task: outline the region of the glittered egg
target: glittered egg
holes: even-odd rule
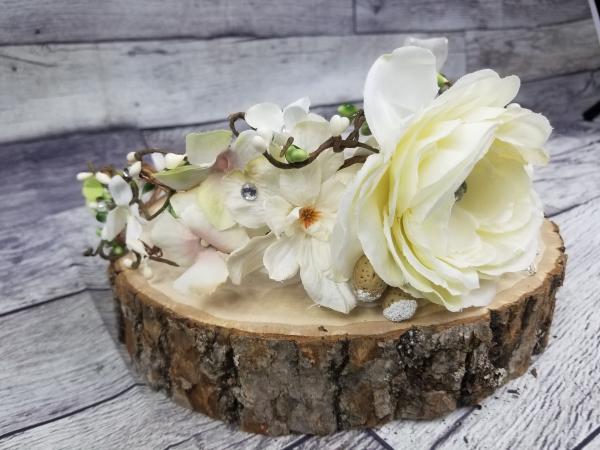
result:
[[[393,287],[390,287],[383,296],[383,314],[386,319],[395,322],[400,322],[410,319],[416,312],[418,305],[417,301],[411,296],[401,289]]]

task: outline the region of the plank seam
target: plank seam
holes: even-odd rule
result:
[[[68,293],[53,297],[49,299],[34,303],[21,307],[11,310],[0,313],[0,319],[14,314],[41,306],[61,300],[66,299],[73,296],[81,294],[85,292],[97,292],[108,291],[112,289],[108,287],[106,288],[94,287],[96,288],[84,287],[84,288]]]
[[[25,41],[17,43],[4,42],[0,44],[0,49],[7,47],[43,46],[58,45],[83,45],[106,44],[133,43],[138,42],[142,43],[151,42],[155,42],[159,43],[166,42],[208,42],[227,39],[243,42],[290,39],[305,38],[313,38],[350,36],[354,33],[339,34],[325,34],[321,33],[315,34],[307,34],[273,35],[269,36],[254,34],[247,34],[226,33],[222,34],[216,34],[206,37],[199,35],[176,35],[160,37],[135,37],[112,39],[82,40],[71,41],[67,40],[57,40],[40,42],[38,41]],[[389,33],[392,34],[406,34],[403,32]],[[437,32],[432,30],[431,35]],[[420,34],[424,34],[421,30]]]
[[[128,392],[138,386],[144,386],[144,383],[134,383],[128,387],[110,396],[64,414],[30,425],[14,430],[4,434],[0,435],[0,442],[15,435],[21,434],[29,430],[72,416],[113,400]]]
[[[497,32],[502,31],[506,32],[519,31],[544,30],[542,29],[568,25],[572,25],[591,20],[591,15],[588,17],[582,17],[577,19],[545,24],[537,25],[533,27],[529,26],[503,27],[480,27],[452,29],[437,28],[433,30],[412,29],[394,30],[385,30],[376,32],[370,31],[365,31],[365,32],[358,30],[358,26],[356,26],[355,34],[360,36],[377,35],[402,34],[417,34],[421,35],[425,34],[434,35],[438,35],[441,33],[452,33],[459,34],[471,32]]]
[[[600,425],[578,444],[572,449],[575,450],[581,450],[587,446],[592,440],[600,434]]]
[[[473,407],[461,416],[451,425],[447,431],[443,433],[440,437],[436,439],[430,448],[430,450],[436,450],[442,444],[453,434],[462,426],[464,420],[469,416],[476,410],[480,409],[480,407]]]
[[[585,206],[590,203],[600,198],[600,195],[597,195],[584,202],[578,203],[562,209],[554,212],[545,216],[548,218],[553,218],[563,214],[577,208],[581,206]]]
[[[374,430],[368,427],[365,431],[372,437],[386,450],[395,450],[389,443]]]
[[[313,437],[313,436],[308,434],[301,437],[297,440],[289,444],[282,448],[282,450],[291,450],[297,447]]]

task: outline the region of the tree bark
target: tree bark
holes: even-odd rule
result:
[[[299,335],[296,327],[289,326],[289,332],[261,332],[243,325],[224,326],[191,316],[164,302],[152,288],[132,281],[134,271],[122,270],[115,264],[111,270],[121,337],[135,365],[153,388],[163,390],[177,402],[215,418],[238,425],[243,430],[271,435],[294,433],[325,434],[357,427],[372,427],[398,418],[427,419],[442,416],[460,406],[474,405],[501,385],[525,372],[533,355],[540,353],[546,346],[554,309],[556,291],[563,281],[566,259],[563,243],[555,224],[546,220],[541,234],[545,249],[535,277],[508,290],[509,295],[485,308],[470,309],[460,313],[439,312],[423,319],[397,324],[385,321],[359,326],[350,325],[341,332],[331,332],[325,327],[315,327],[314,332]]]

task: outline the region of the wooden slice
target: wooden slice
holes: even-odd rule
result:
[[[545,348],[554,308],[556,290],[563,282],[566,259],[563,243],[555,224],[546,220],[541,231],[541,248],[535,275],[525,273],[504,277],[493,304],[484,308],[471,308],[458,313],[451,313],[436,305],[424,303],[409,322],[393,323],[383,318],[380,307],[360,307],[346,315],[313,306],[298,283],[279,284],[260,278],[249,280],[242,286],[223,285],[212,296],[187,298],[174,292],[169,285],[176,273],[161,269],[160,275],[146,281],[139,271],[122,269],[117,263],[111,269],[121,336],[136,366],[152,387],[163,390],[175,400],[212,417],[237,424],[243,430],[273,435],[291,433],[326,434],[349,428],[374,426],[398,418],[425,419],[441,416],[460,406],[475,404],[503,384],[526,371],[532,356]]]

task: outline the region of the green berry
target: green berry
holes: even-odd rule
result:
[[[338,114],[343,117],[352,118],[358,112],[358,108],[353,104],[349,103],[345,103],[341,105],[337,108],[337,110]]]
[[[292,144],[286,151],[285,156],[286,160],[290,163],[295,163],[302,162],[308,159],[309,155],[307,151],[297,146]]]
[[[104,212],[100,211],[96,213],[96,219],[97,221],[102,223],[106,222],[107,216],[107,212]]]
[[[125,250],[123,246],[117,244],[112,247],[112,254],[118,256],[120,256],[124,254],[125,252]]]

